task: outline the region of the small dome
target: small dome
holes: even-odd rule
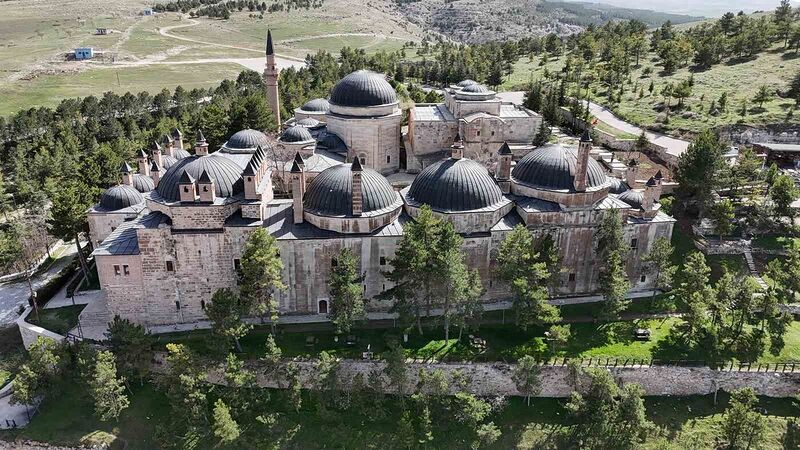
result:
[[[226,198],[243,192],[243,183],[241,179],[242,169],[229,158],[213,155],[193,156],[180,160],[167,171],[161,179],[157,188],[158,194],[165,199],[175,201],[179,200],[179,181],[186,172],[195,180],[199,179],[205,171],[214,182],[216,196]]]
[[[152,191],[155,187],[154,181],[151,177],[140,174],[133,174],[133,186],[138,192],[144,193]]]
[[[106,190],[102,195],[100,201],[100,205],[104,208],[108,210],[114,211],[130,207],[144,202],[144,198],[140,192],[133,187],[128,185],[117,185]]]
[[[456,84],[458,85],[455,85],[461,88],[464,88],[468,86],[478,84],[476,81],[470,79],[466,79]]]
[[[609,192],[613,194],[620,194],[629,190],[628,185],[622,180],[618,178],[614,177],[607,177],[610,183],[610,187]]]
[[[504,199],[502,192],[485,168],[479,163],[469,159],[457,159],[449,158],[428,166],[413,181],[407,195],[416,202],[427,204],[434,210],[446,212],[475,210],[491,206],[500,202]]]
[[[229,149],[243,150],[254,149],[260,146],[265,147],[269,146],[269,141],[264,133],[251,129],[247,129],[235,132],[223,146]]]
[[[632,190],[627,190],[619,195],[618,198],[633,208],[642,209],[642,205],[644,202],[644,195],[642,191]]]
[[[172,156],[168,155],[162,155],[162,168],[166,170],[173,166],[173,165],[177,163],[178,159]]]
[[[486,86],[476,83],[465,86],[461,90],[461,92],[470,93],[487,93],[491,92]]]
[[[328,112],[330,108],[330,105],[327,99],[322,98],[318,98],[309,101],[304,104],[300,109],[307,112],[316,112],[321,113]]]
[[[314,139],[308,129],[300,125],[296,125],[285,129],[281,136],[281,141],[289,143],[293,143],[313,141]]]
[[[314,214],[326,216],[352,216],[352,177],[351,164],[341,164],[324,170],[312,180],[305,194],[304,201],[304,208]],[[391,207],[398,201],[398,195],[385,177],[372,169],[362,168],[362,193],[363,197],[362,208],[363,213],[376,211]]]
[[[558,144],[549,144],[538,148],[529,153],[518,162],[511,173],[514,181],[537,189],[574,192],[574,175],[577,164],[577,149],[573,147],[563,147]],[[607,177],[601,166],[592,158],[588,158],[587,179],[587,188],[600,187],[608,183]]]
[[[189,157],[193,155],[186,150],[184,149],[173,149],[173,153],[174,157],[178,160],[188,157]]]
[[[348,75],[341,79],[332,89],[330,99],[331,104],[347,107],[365,107],[392,104],[397,102],[397,97],[394,88],[388,83],[383,75],[371,71],[363,70],[359,70]]]
[[[295,124],[306,128],[312,128],[310,129],[316,128],[321,126],[322,122],[316,119],[312,118],[303,118],[305,119],[298,120]]]

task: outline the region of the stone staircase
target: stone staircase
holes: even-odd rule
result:
[[[82,335],[85,338],[95,340],[103,340],[105,331],[107,330],[108,324],[112,319],[111,315],[107,308],[101,291],[93,291],[82,296],[86,302],[86,306],[81,313],[79,317],[80,327],[76,327],[70,330],[70,334],[76,336]]]
[[[762,290],[766,290],[768,286],[761,276],[757,270],[753,257],[752,253],[749,248],[743,251],[743,252],[748,268],[750,272],[751,276],[753,276]]]

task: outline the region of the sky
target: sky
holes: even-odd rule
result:
[[[639,9],[646,9],[664,12],[710,17],[717,17],[729,11],[736,12],[742,10],[747,13],[759,10],[773,10],[781,1],[779,0],[666,0],[565,0],[570,1],[598,3],[602,3],[619,7]],[[799,6],[800,2],[792,1],[794,7]]]

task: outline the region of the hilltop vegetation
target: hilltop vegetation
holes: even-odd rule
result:
[[[395,0],[407,19],[425,29],[431,29],[457,41],[469,43],[478,43],[494,41],[518,40],[531,35],[542,36],[551,33],[562,35],[568,35],[576,33],[591,25],[601,25],[612,21],[629,20],[638,20],[650,26],[657,26],[668,20],[677,23],[691,22],[700,18],[694,17],[643,10],[618,8],[600,4],[517,0],[459,0],[455,1],[439,0],[419,0],[415,1]]]

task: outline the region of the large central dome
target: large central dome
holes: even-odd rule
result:
[[[366,107],[392,104],[397,102],[397,96],[395,91],[392,87],[386,80],[384,76],[374,72],[365,70],[359,70],[348,75],[343,78],[332,88],[330,99],[330,103],[340,106],[349,107]]]
[[[533,188],[544,190],[574,192],[574,176],[577,164],[577,149],[572,147],[563,147],[557,144],[549,144],[536,149],[525,156],[517,163],[512,172],[512,177],[514,181]],[[587,189],[601,187],[607,183],[607,178],[602,168],[591,156],[588,160],[587,175]]]
[[[310,212],[318,215],[329,216],[352,216],[352,173],[350,164],[342,164],[327,169],[323,171],[312,180],[305,194],[304,207]],[[372,169],[362,168],[362,209],[363,213],[378,211],[390,207],[399,202],[399,197],[386,178]]]
[[[199,179],[205,171],[214,182],[216,197],[230,197],[243,192],[243,182],[241,178],[242,170],[234,162],[227,158],[219,156],[208,155],[206,156],[194,156],[180,160],[167,171],[160,181],[156,189],[159,195],[165,199],[175,201],[179,200],[179,181],[184,173],[188,173],[193,179]]]
[[[413,200],[421,204],[426,204],[435,210],[444,212],[467,211],[489,207],[499,203],[504,200],[502,192],[498,186],[482,165],[470,159],[456,159],[450,158],[431,165],[424,169],[413,181],[407,195]]]

